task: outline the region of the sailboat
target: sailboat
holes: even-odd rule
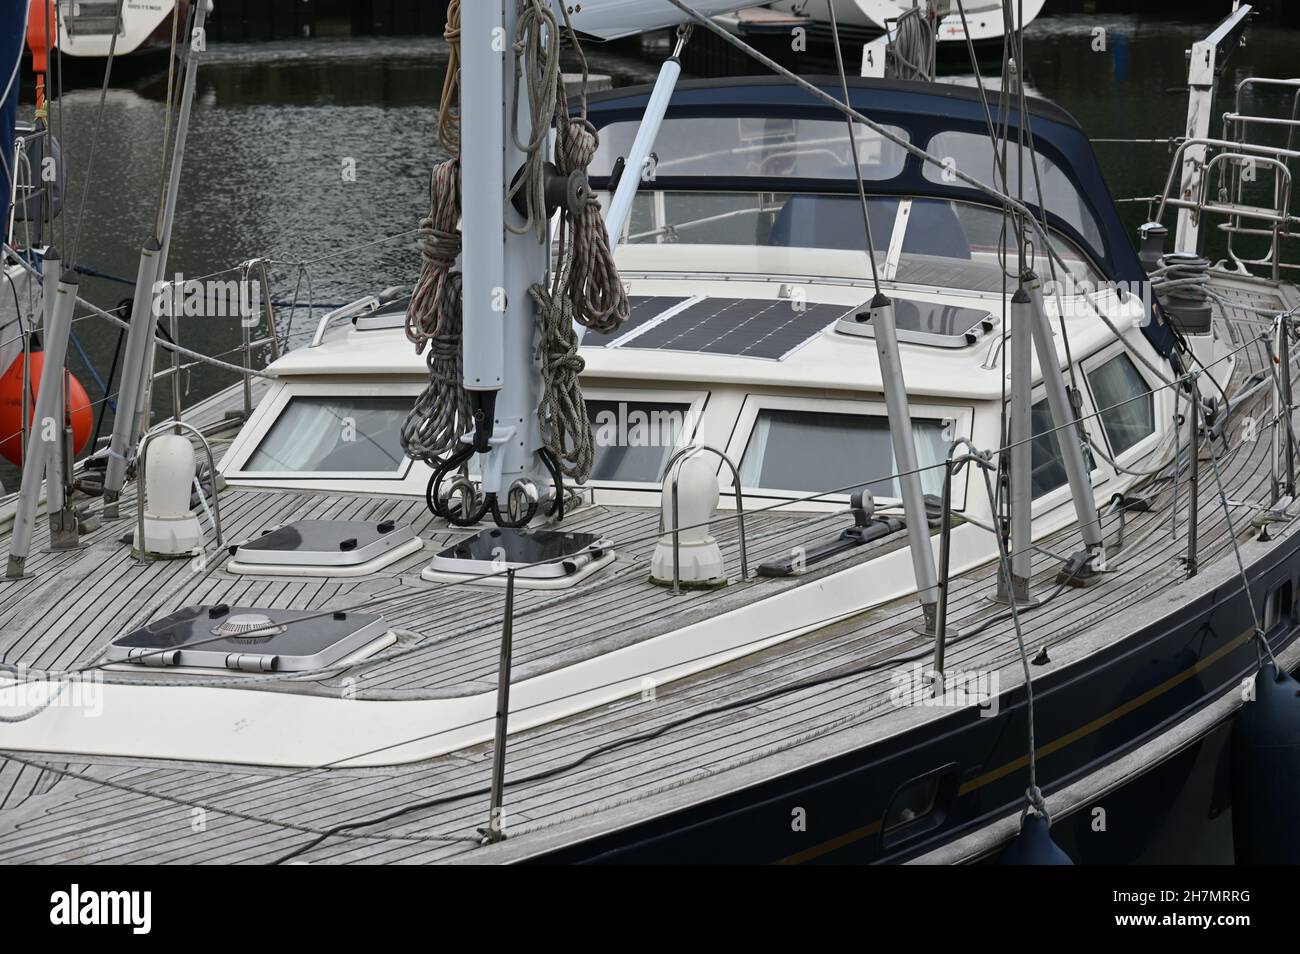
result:
[[[49,47],[60,50],[72,63],[105,60],[113,47],[115,56],[127,57],[167,51],[172,44],[172,25],[179,9],[180,23],[188,16],[190,0],[121,0],[45,0],[30,0],[30,21],[33,29],[45,30],[48,21],[51,34],[58,37]]]
[[[1152,791],[1233,732],[1232,816],[1238,860],[1297,860],[1294,817],[1270,795],[1295,769],[1278,742],[1295,710],[1300,562],[1293,442],[1296,286],[1280,277],[1298,217],[1233,170],[1279,171],[1300,153],[1209,131],[1213,89],[1251,11],[1243,5],[1195,50],[1188,130],[1135,250],[1083,130],[1064,110],[1018,91],[783,71],[712,21],[725,3],[583,4],[572,11],[535,0],[476,0],[458,8],[460,35],[516,38],[458,48],[441,139],[453,158],[433,163],[411,288],[372,290],[322,315],[308,345],[282,350],[256,259],[228,271],[243,348],[234,363],[184,350],[185,301],[206,315],[214,292],[161,281],[199,51],[188,48],[165,208],[142,247],[133,316],[128,325],[116,421],[106,449],[68,475],[61,443],[30,434],[22,487],[3,501],[3,528],[0,860],[202,862],[1066,862],[1144,853],[1169,834]],[[559,98],[555,34],[573,43],[677,26],[677,44],[654,85]],[[46,349],[60,346],[74,311],[123,324],[77,295],[74,264],[47,250],[15,261],[43,291]],[[773,76],[681,82],[679,53],[703,29],[774,67]],[[223,368],[233,385],[187,407],[175,386],[181,359]],[[1088,841],[1095,805],[1130,791],[1146,813]],[[56,360],[46,360],[35,416],[59,418]],[[1211,220],[1227,226],[1231,253],[1214,263],[1197,255]],[[149,387],[176,389],[171,417],[152,420]]]
[[[842,41],[859,43],[875,38],[891,29],[901,16],[915,8],[936,19],[936,35],[940,43],[959,43],[998,40],[1004,35],[1008,22],[1016,31],[1031,24],[1041,13],[1046,0],[964,0],[960,4],[953,0],[780,0],[770,5],[773,10],[793,15],[807,16],[812,19],[811,33],[821,40],[830,37],[830,6],[833,5]]]

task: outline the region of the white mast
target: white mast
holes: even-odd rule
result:
[[[512,178],[525,159],[509,129],[515,98],[513,38],[517,19],[517,0],[476,0],[461,7],[461,98],[463,281],[463,382],[470,394],[475,416],[475,432],[467,435],[482,455],[482,489],[505,506],[510,488],[520,480],[536,481],[542,469],[536,453],[542,445],[537,416],[542,381],[532,359],[536,311],[528,290],[533,283],[545,281],[550,247],[539,242],[534,231],[519,236],[506,227],[506,220],[521,228],[525,221],[505,198]],[[528,108],[519,109],[519,142],[533,138]]]
[[[538,324],[530,287],[547,281],[551,243],[539,241],[533,229],[521,234],[526,220],[506,198],[527,157],[518,144],[535,140],[528,103],[516,103],[516,54],[513,47],[519,14],[519,0],[476,0],[461,6],[460,110],[463,310],[462,349],[464,386],[470,395],[474,418],[472,431],[462,436],[481,456],[482,492],[506,512],[516,491],[536,500],[538,484],[550,478],[537,452],[544,446],[538,416],[543,386],[534,350]],[[568,17],[576,31],[609,39],[682,23],[690,17],[667,4],[622,0],[597,0],[572,7]],[[746,6],[733,0],[711,0],[700,6],[712,14]],[[564,23],[564,11],[552,0],[557,22]],[[672,85],[667,82],[662,99],[664,107]],[[518,128],[512,136],[510,124],[517,115]],[[656,121],[645,139],[652,140]],[[628,170],[635,183],[637,170]]]

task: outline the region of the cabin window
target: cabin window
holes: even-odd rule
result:
[[[689,427],[690,404],[682,402],[602,400],[588,399],[586,404],[594,445],[594,459],[590,480],[614,482],[659,483],[665,467],[681,436]]]
[[[849,492],[866,486],[876,496],[897,499],[901,494],[898,480],[892,476],[897,470],[887,417],[875,415],[818,412],[776,408],[760,409],[739,467],[743,487],[806,493]],[[917,449],[923,493],[939,494],[942,490],[943,468],[948,442],[944,420],[913,419],[912,426]]]
[[[1024,177],[1025,201],[1046,209],[1074,227],[1093,249],[1103,248],[1102,237],[1094,217],[1067,174],[1048,157],[1036,152],[1037,174],[1029,162],[1025,162]],[[998,148],[986,135],[949,130],[938,134],[929,141],[927,151],[943,159],[946,165],[991,186],[1002,179],[995,170],[994,151]],[[960,180],[952,181],[950,170],[926,162],[922,174],[931,182],[961,186],[966,185]],[[1007,149],[1006,178],[1014,186],[1020,179],[1018,156],[1020,149]],[[1036,182],[1040,182],[1047,201],[1041,199]]]
[[[272,426],[241,468],[244,473],[309,473],[394,475],[403,469],[406,462],[400,440],[401,427],[412,404],[412,397],[335,397],[298,395],[290,399]]]
[[[721,120],[717,117],[671,117],[664,120],[657,137],[651,166],[643,171],[644,178],[691,177],[718,177],[797,178],[855,180],[852,157],[844,122],[837,120],[807,119],[780,117],[741,117]],[[907,154],[903,148],[863,124],[854,125],[859,164],[863,178],[869,181],[891,180],[903,172]],[[609,176],[618,158],[627,156],[640,126],[639,121],[611,123],[601,129],[599,147],[588,172],[596,180]],[[908,133],[895,125],[883,127],[906,142]]]
[[[1155,432],[1154,396],[1129,356],[1121,353],[1100,366],[1087,375],[1099,413],[1099,417],[1114,454],[1119,455],[1135,446]]]
[[[868,244],[859,196],[813,193],[706,192],[662,190],[638,192],[627,225],[627,241],[634,244],[697,244],[840,250],[865,252]],[[1003,212],[968,202],[922,197],[875,196],[867,197],[868,215],[878,265],[883,268],[891,245],[899,250],[894,281],[998,293],[1004,288],[1004,246],[1010,241]],[[1075,281],[1096,289],[1104,279],[1074,243],[1054,232],[1054,248]],[[1034,267],[1041,275],[1052,275],[1052,268],[1040,248],[1035,254]],[[902,200],[910,201],[909,215],[900,220],[899,211]]]
[[[1062,460],[1060,435],[1051,412],[1048,399],[1044,397],[1033,404],[1031,411],[1031,473],[1032,495],[1036,498],[1066,485],[1069,479]],[[1090,472],[1095,469],[1095,461],[1090,451],[1085,447],[1085,461]]]
[[[1262,623],[1262,627],[1265,632],[1271,632],[1281,621],[1290,619],[1293,609],[1292,585],[1290,581],[1286,581],[1272,591],[1268,596],[1265,602]]]

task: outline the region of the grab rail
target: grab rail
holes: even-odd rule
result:
[[[331,311],[322,316],[318,323],[317,328],[308,346],[310,348],[318,347],[322,343],[327,327],[335,320],[346,317],[352,317],[378,309],[382,304],[379,298],[373,295],[368,295],[341,307]]]
[[[1222,136],[1217,139],[1208,136],[1207,124],[1202,123],[1196,131],[1202,133],[1183,140],[1174,152],[1169,174],[1155,219],[1161,222],[1167,205],[1185,211],[1196,224],[1205,212],[1226,217],[1216,227],[1227,235],[1228,258],[1236,264],[1268,266],[1276,280],[1282,267],[1292,267],[1281,262],[1280,240],[1300,236],[1300,218],[1292,214],[1290,202],[1293,182],[1300,171],[1300,152],[1295,148],[1297,131],[1300,127],[1300,80],[1249,76],[1236,83],[1233,109],[1222,114]],[[1247,92],[1256,86],[1294,92],[1287,115],[1264,115],[1257,109],[1252,111],[1246,101]],[[1262,164],[1273,171],[1272,206],[1251,204],[1246,201],[1247,186],[1255,181],[1254,167]],[[1269,239],[1267,253],[1253,258],[1239,251],[1234,240],[1245,235]],[[1250,132],[1263,129],[1286,130],[1284,147],[1249,141]],[[1217,169],[1218,199],[1211,199],[1211,173]],[[1182,168],[1181,194],[1175,194],[1174,177]],[[1197,227],[1193,223],[1190,235],[1195,238]]]

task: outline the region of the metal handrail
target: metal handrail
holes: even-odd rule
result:
[[[382,304],[379,298],[373,295],[368,295],[325,314],[320,318],[316,331],[307,347],[312,348],[318,347],[322,343],[324,335],[329,324],[338,319],[358,315],[378,309]]]
[[[1286,129],[1286,149],[1291,149],[1296,140],[1296,132],[1300,127],[1300,79],[1278,79],[1252,76],[1242,79],[1236,86],[1233,111],[1223,114],[1223,137],[1228,140],[1236,130],[1236,139],[1243,144],[1247,143],[1248,130],[1252,125]],[[1270,266],[1274,280],[1280,278],[1280,268],[1290,267],[1281,261],[1280,240],[1295,237],[1291,220],[1273,221],[1268,229],[1250,229],[1243,224],[1242,215],[1229,213],[1229,220],[1219,225],[1219,229],[1227,234],[1227,249],[1229,258],[1236,263]],[[1265,116],[1245,112],[1244,91],[1253,86],[1265,86],[1294,91],[1289,117]],[[1267,255],[1251,258],[1239,254],[1234,245],[1235,236],[1253,235],[1270,239]],[[1238,204],[1242,204],[1245,188],[1244,179],[1238,175],[1235,164],[1228,172]],[[1279,164],[1287,170],[1289,180],[1295,179],[1289,158]],[[1281,188],[1275,176],[1274,187],[1274,200],[1276,204]]]
[[[747,548],[744,518],[743,495],[739,470],[732,460],[725,453],[710,445],[704,444],[692,444],[680,449],[671,456],[664,468],[660,484],[665,480],[675,464],[690,453],[701,450],[713,453],[726,463],[733,476],[733,485],[736,502],[741,562],[741,582],[748,578]],[[680,593],[679,560],[679,544],[680,522],[678,507],[677,486],[675,481],[672,488],[673,550],[673,592]],[[664,532],[661,507],[659,526],[660,533]]]
[[[259,287],[264,309],[255,321],[250,323],[242,313],[240,324],[241,338],[240,349],[243,365],[246,370],[252,371],[252,353],[254,349],[269,344],[272,350],[272,361],[278,359],[280,352],[279,340],[275,326],[274,312],[271,300],[268,271],[269,261],[263,257],[242,263],[240,267],[241,287],[247,283],[249,273],[256,267],[259,271]],[[251,375],[244,374],[242,384],[245,422],[251,417],[252,407]],[[266,326],[266,335],[256,340],[252,338],[252,329],[264,321]]]
[[[1164,212],[1167,205],[1177,208],[1197,209],[1203,211],[1223,211],[1233,215],[1237,210],[1215,208],[1201,199],[1197,201],[1171,197],[1175,172],[1182,166],[1184,152],[1191,147],[1202,147],[1235,150],[1248,150],[1262,157],[1300,159],[1300,151],[1284,148],[1205,137],[1185,139],[1175,150],[1165,186],[1160,196],[1160,203],[1155,216],[1155,221],[1163,221]],[[1255,215],[1243,210],[1239,213],[1249,217],[1268,218],[1263,215]],[[1240,154],[1240,158],[1256,158]]]
[[[1249,157],[1236,153],[1223,152],[1214,156],[1205,164],[1202,186],[1203,194],[1208,191],[1211,170],[1217,165],[1229,164],[1228,177],[1234,188],[1235,202],[1203,205],[1210,210],[1230,209],[1228,221],[1219,224],[1228,235],[1228,255],[1234,261],[1242,261],[1233,244],[1234,235],[1242,234],[1244,219],[1251,218],[1271,222],[1271,228],[1258,230],[1269,236],[1269,254],[1251,263],[1271,266],[1273,279],[1277,281],[1280,262],[1280,240],[1292,234],[1291,227],[1296,218],[1290,215],[1290,202],[1292,187],[1292,173],[1286,162],[1270,157]],[[1245,162],[1268,165],[1273,168],[1273,210],[1245,204],[1245,179],[1237,173],[1239,168]],[[1222,184],[1223,174],[1221,169],[1219,178]]]
[[[1296,95],[1300,97],[1300,79],[1293,79],[1266,77],[1248,76],[1239,81],[1236,88],[1234,106],[1236,112],[1242,112],[1242,93],[1248,86],[1257,85],[1267,85],[1298,90]]]
[[[937,697],[943,692],[943,670],[945,657],[951,549],[950,544],[952,504],[952,477],[968,463],[973,462],[980,466],[988,466],[988,461],[980,455],[972,442],[964,436],[952,442],[945,460],[941,510],[940,543],[938,578],[938,597],[935,613],[934,632],[935,636],[934,653],[935,691]],[[957,449],[965,446],[967,452],[959,457],[954,456]],[[1009,593],[1012,585],[1009,579],[1007,585]]]
[[[153,437],[175,430],[185,429],[199,439],[205,451],[209,466],[208,472],[212,482],[212,495],[213,521],[218,551],[224,546],[219,499],[216,483],[217,477],[213,453],[207,437],[196,427],[181,421],[171,421],[159,424],[146,433],[141,440],[138,453],[137,476],[137,544],[142,560],[145,555],[144,517],[146,501],[147,453],[148,445]],[[200,495],[203,491],[202,481],[198,481]]]

